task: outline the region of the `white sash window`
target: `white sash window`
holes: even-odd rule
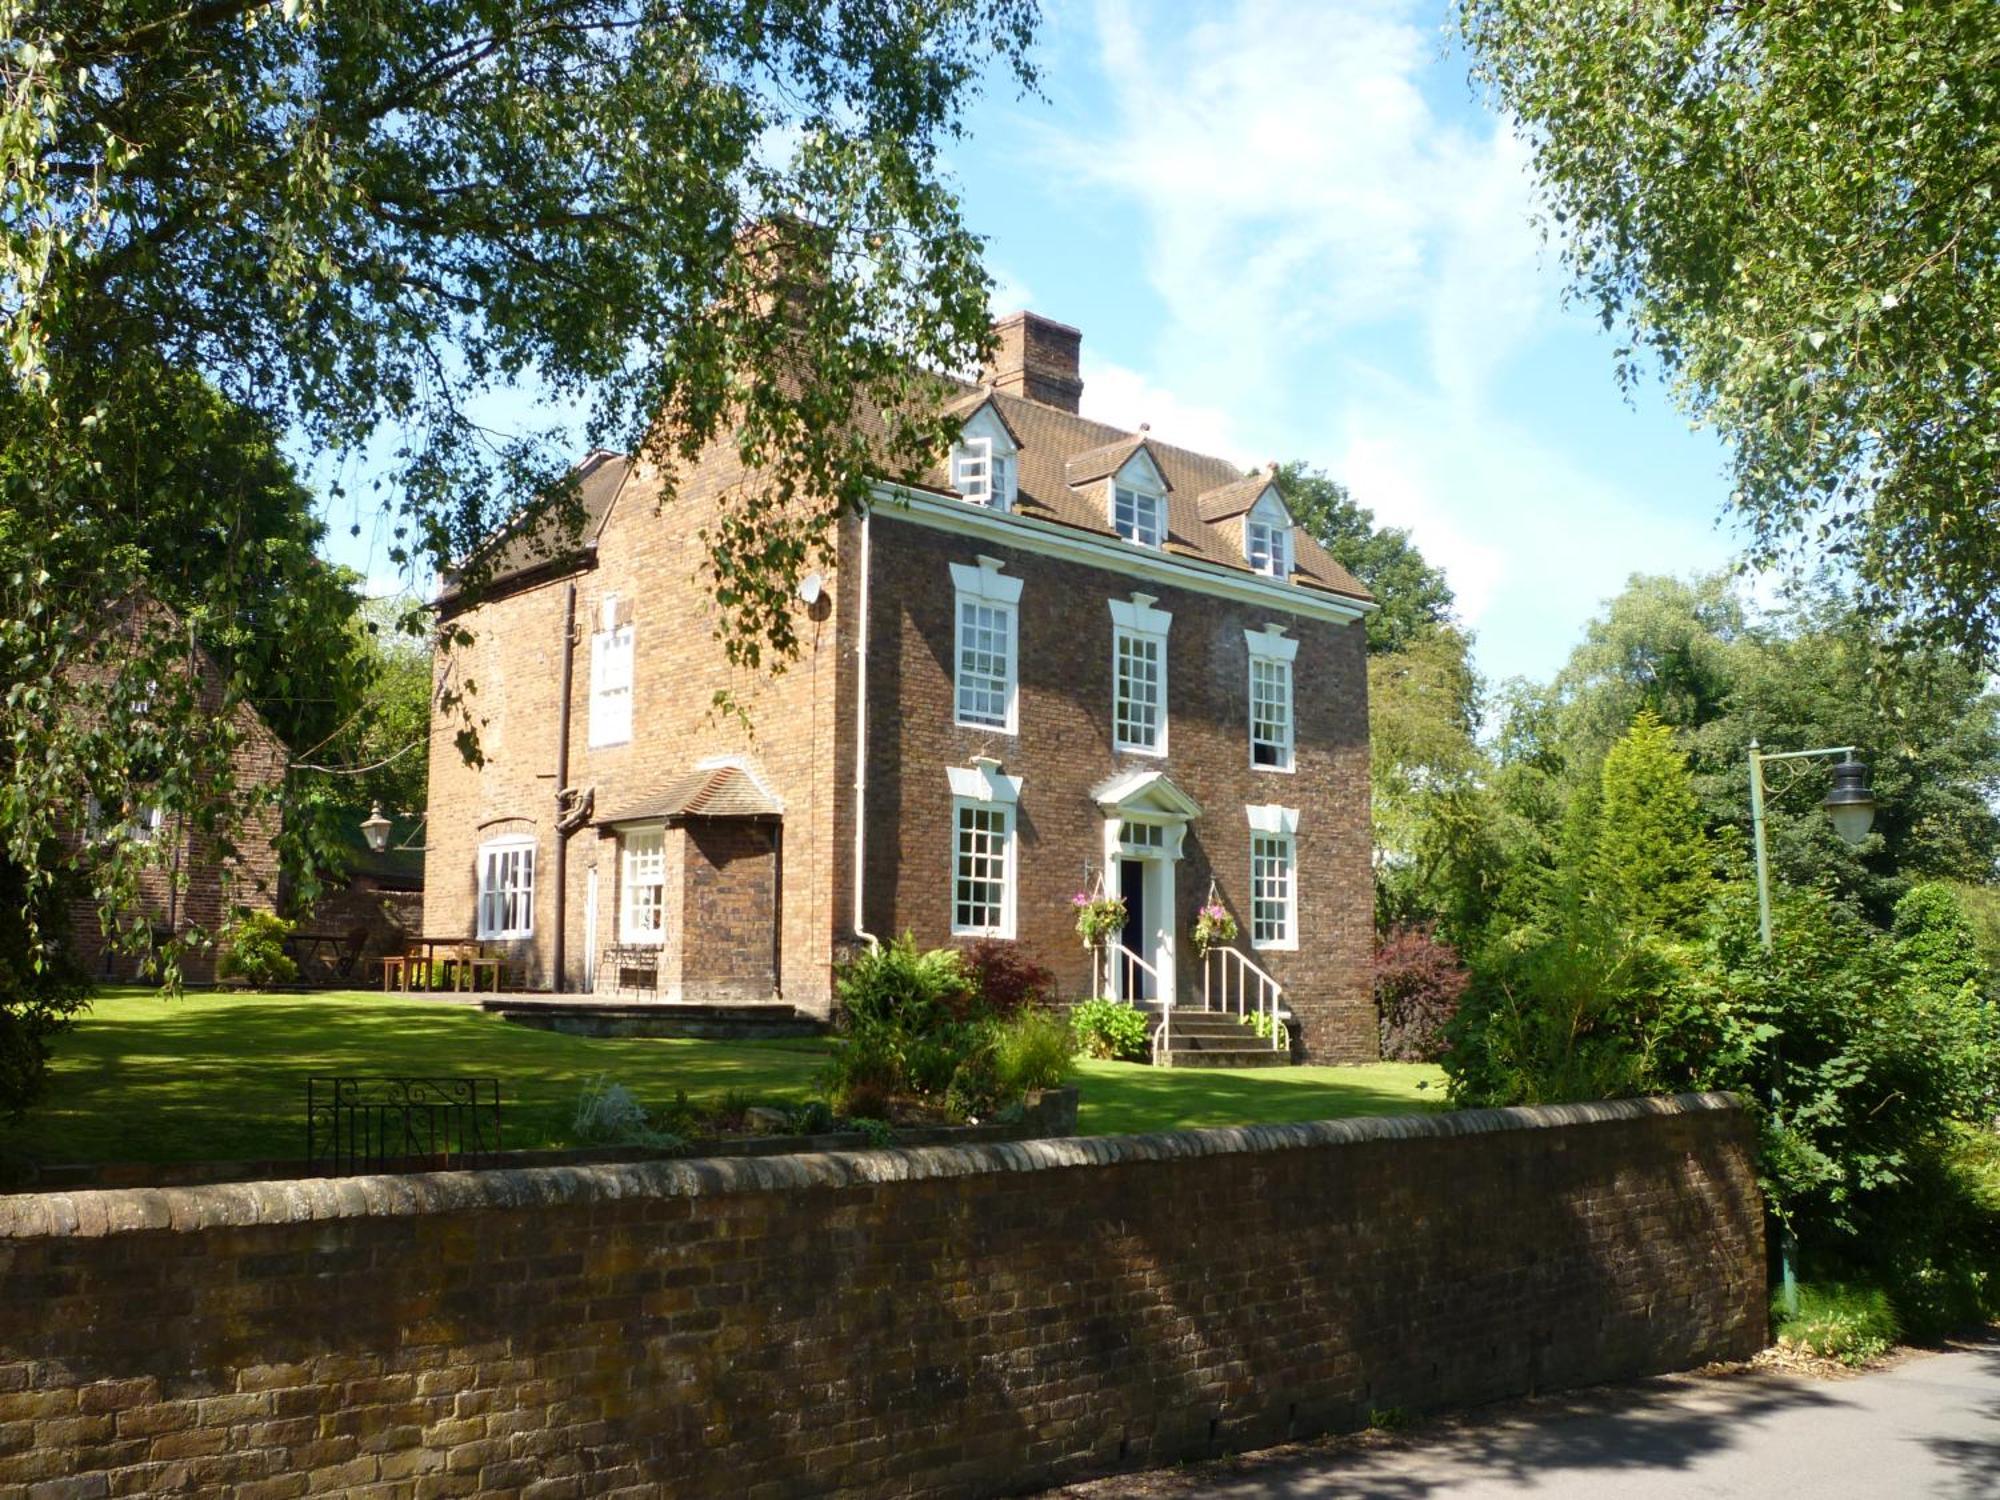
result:
[[[482,939],[526,938],[533,935],[535,846],[531,839],[517,837],[490,842],[479,849],[479,891],[477,913],[477,936]]]
[[[622,609],[618,595],[609,595],[601,603],[601,628],[592,636],[591,685],[589,712],[589,745],[594,748],[626,743],[631,740],[633,716],[634,628],[629,617],[629,607]]]
[[[665,884],[664,834],[660,828],[627,833],[623,839],[621,879],[620,941],[630,943],[659,943],[664,937]]]

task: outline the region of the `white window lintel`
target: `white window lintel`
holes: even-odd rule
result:
[[[1173,617],[1171,612],[1155,608],[1156,596],[1134,591],[1129,600],[1113,598],[1108,601],[1110,612],[1116,626],[1129,631],[1159,636],[1169,634]]]
[[[1296,657],[1300,642],[1284,633],[1287,627],[1272,622],[1259,629],[1244,629],[1244,635],[1250,656],[1281,660],[1290,664]]]
[[[1251,832],[1275,835],[1296,836],[1299,815],[1297,809],[1274,804],[1263,805],[1247,805],[1246,811]]]
[[[947,766],[947,774],[952,795],[962,800],[1009,805],[1017,804],[1024,777],[1006,775],[1000,771],[1000,761],[987,757],[975,757],[971,766]]]
[[[1023,578],[1005,575],[1000,571],[1006,564],[1000,559],[980,553],[975,566],[958,563],[949,564],[955,589],[960,593],[973,596],[989,602],[1011,605],[1018,604],[1023,588]]]

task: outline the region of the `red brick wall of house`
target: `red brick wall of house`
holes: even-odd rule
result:
[[[774,950],[771,913],[777,908],[781,833],[780,826],[735,820],[705,820],[688,824],[685,833],[680,930],[685,934],[678,972],[681,998],[693,1001],[765,1000],[772,994]]]
[[[1160,769],[1203,805],[1179,863],[1174,926],[1181,933],[1180,998],[1198,999],[1199,973],[1184,931],[1210,880],[1247,928],[1250,831],[1244,807],[1272,803],[1298,808],[1299,950],[1255,955],[1285,987],[1306,1055],[1319,1060],[1369,1060],[1378,1054],[1368,972],[1372,922],[1364,642],[1361,627],[1319,621],[927,529],[882,506],[871,524],[866,927],[879,937],[911,931],[925,944],[949,941],[952,800],[944,769],[984,752],[1027,781],[1020,816],[1019,940],[1056,969],[1069,996],[1092,989],[1090,964],[1075,936],[1069,897],[1104,858],[1103,819],[1086,792],[1110,773],[1132,767]],[[594,792],[598,820],[639,804],[706,758],[734,754],[750,762],[784,805],[780,983],[782,998],[820,1015],[831,1009],[830,963],[855,941],[853,863],[860,522],[843,522],[818,619],[799,616],[803,655],[779,674],[729,667],[715,638],[701,533],[742,471],[726,453],[703,462],[664,509],[645,480],[628,483],[577,586],[569,781]],[[454,721],[434,725],[424,929],[433,936],[473,932],[479,844],[504,832],[529,833],[537,842],[537,934],[514,947],[521,979],[551,984],[554,781],[564,582],[556,580],[493,601],[461,617],[475,643],[440,655],[439,670],[472,687],[486,766],[467,768],[453,744]],[[970,563],[984,551],[1024,581],[1020,735],[956,729],[952,722],[953,562]],[[1139,591],[1173,614],[1168,670],[1170,756],[1119,755],[1110,748],[1111,599]],[[1248,759],[1246,629],[1282,621],[1301,645],[1294,669],[1297,754],[1292,774],[1252,770]],[[624,746],[589,746],[590,639],[607,594],[629,602],[635,635],[634,738]],[[597,870],[597,952],[619,941],[619,840],[589,828],[570,838],[566,988],[583,988],[588,872]],[[770,960],[767,934],[690,928],[670,915],[662,978],[731,971],[738,994]],[[694,892],[697,871],[673,864],[686,842],[669,837],[669,891]],[[748,724],[712,708],[725,689],[745,708]],[[732,956],[683,950],[683,945],[727,944]]]
[[[744,476],[733,455],[717,449],[683,481],[674,500],[659,505],[656,484],[638,475],[627,486],[597,544],[596,565],[578,573],[569,782],[595,791],[595,818],[609,817],[657,792],[705,758],[734,754],[748,761],[783,804],[785,887],[780,981],[783,999],[824,1015],[829,1005],[835,917],[830,906],[838,773],[836,693],[841,672],[832,599],[813,617],[800,605],[801,657],[779,673],[730,666],[714,633],[717,617],[701,570],[707,554],[700,532],[715,520],[720,497]],[[452,742],[457,725],[441,715],[433,727],[424,927],[433,935],[474,932],[478,846],[501,830],[530,831],[538,844],[535,938],[512,946],[522,978],[536,986],[551,986],[556,736],[564,582],[557,580],[488,603],[459,617],[475,643],[441,653],[437,667],[472,683],[486,765],[468,768]],[[611,593],[630,603],[634,635],[633,737],[627,744],[592,748],[589,743],[591,645],[602,600]],[[598,877],[597,951],[619,941],[619,842],[587,827],[570,837],[565,988],[583,988],[587,881],[593,867]],[[716,711],[715,698],[723,690],[733,695],[745,718]],[[755,944],[757,962],[769,970],[769,928]]]
[[[911,931],[924,946],[950,942],[953,836],[947,767],[987,754],[1024,782],[1018,813],[1017,940],[1056,971],[1066,993],[1080,998],[1092,988],[1091,964],[1074,931],[1073,892],[1105,861],[1104,818],[1088,790],[1116,772],[1159,769],[1204,809],[1189,826],[1176,890],[1180,1000],[1199,1001],[1199,972],[1185,933],[1211,880],[1249,938],[1250,804],[1296,807],[1299,950],[1253,955],[1283,986],[1307,1057],[1317,1061],[1373,1061],[1379,1054],[1370,978],[1372,903],[1365,640],[1361,625],[1318,621],[924,528],[884,508],[875,521],[869,669],[868,925],[880,935]],[[1003,559],[1005,575],[1021,577],[1018,735],[954,726],[952,563],[972,565],[980,553]],[[1137,589],[1173,616],[1168,639],[1168,751],[1165,757],[1116,752],[1112,740],[1112,598],[1129,599]],[[1243,631],[1284,622],[1300,644],[1294,667],[1295,771],[1252,770],[1248,738],[1248,653]]]

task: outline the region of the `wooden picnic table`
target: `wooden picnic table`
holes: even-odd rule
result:
[[[383,989],[476,989],[482,971],[490,973],[493,990],[501,989],[501,964],[499,958],[490,956],[477,940],[460,937],[421,936],[405,940],[400,957],[384,960]]]

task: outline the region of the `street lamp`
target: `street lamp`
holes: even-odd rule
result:
[[[372,805],[371,815],[359,825],[370,850],[378,854],[386,851],[392,826],[390,820],[383,815],[378,802]]]
[[[1833,785],[1821,803],[1838,835],[1851,846],[1859,843],[1869,833],[1874,820],[1875,798],[1867,783],[1867,767],[1856,758],[1854,746],[1826,748],[1771,754],[1763,753],[1754,738],[1749,748],[1750,787],[1761,944],[1767,955],[1774,949],[1766,829],[1764,764],[1775,761],[1840,758],[1833,770]],[[1796,1240],[1788,1221],[1780,1225],[1781,1303],[1789,1315],[1797,1313]],[[1771,1092],[1774,1109],[1780,1102],[1775,1081]]]
[[[1855,757],[1855,747],[1849,746],[1765,754],[1754,739],[1749,748],[1750,784],[1761,942],[1767,953],[1773,946],[1770,888],[1765,819],[1765,781],[1763,768],[1768,762],[1842,757],[1833,769],[1833,786],[1822,803],[1838,835],[1850,845],[1858,844],[1871,830],[1875,812],[1875,798],[1867,783],[1867,767]]]

